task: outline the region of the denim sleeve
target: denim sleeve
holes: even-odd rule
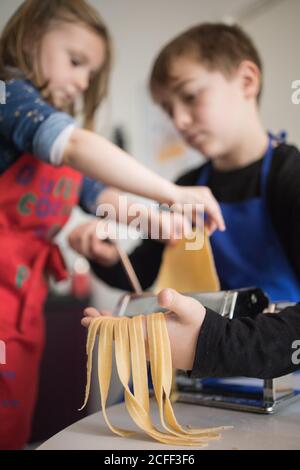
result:
[[[85,177],[83,181],[80,197],[79,204],[82,209],[86,212],[91,214],[96,215],[97,207],[97,200],[100,193],[107,187],[103,184],[88,177]]]
[[[6,104],[0,106],[0,137],[15,148],[17,152],[22,153],[28,152],[33,154],[38,158],[50,164],[50,155],[53,144],[60,133],[69,125],[75,122],[73,118],[67,114],[58,111],[43,100],[39,92],[29,81],[23,80],[11,80],[6,83]]]

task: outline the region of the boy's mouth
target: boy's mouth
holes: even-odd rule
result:
[[[191,146],[195,146],[203,142],[205,135],[206,134],[198,132],[200,133],[192,134],[191,135],[184,137]]]

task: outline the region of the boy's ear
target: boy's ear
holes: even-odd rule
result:
[[[259,69],[256,64],[249,60],[245,60],[239,65],[238,70],[238,74],[241,81],[242,90],[245,98],[248,99],[254,98],[255,100],[259,94],[261,86],[261,73]]]

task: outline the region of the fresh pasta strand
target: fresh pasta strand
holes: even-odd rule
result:
[[[147,323],[148,333],[150,329],[149,339],[150,361],[152,377],[156,399],[158,404],[162,426],[169,432],[174,435],[185,436],[190,439],[198,437],[202,439],[219,439],[220,435],[218,432],[225,429],[224,427],[213,428],[209,429],[185,429],[177,422],[170,399],[172,384],[172,368],[171,351],[168,333],[165,320],[163,313],[157,313],[147,316]],[[165,424],[164,414],[165,414],[168,425]],[[159,347],[162,343],[164,347]]]
[[[131,350],[132,370],[134,393],[140,403],[147,413],[149,417],[151,425],[146,427],[141,426],[144,431],[160,442],[168,444],[185,445],[201,445],[201,442],[195,439],[189,443],[181,436],[175,437],[157,430],[151,422],[149,403],[149,396],[147,380],[147,371],[144,338],[142,326],[142,316],[138,316],[129,321],[130,342]]]
[[[177,422],[170,399],[172,379],[172,365],[170,343],[164,313],[153,313],[145,318],[141,316],[131,318],[101,317],[92,320],[89,328],[87,342],[87,383],[83,408],[87,403],[90,392],[92,365],[92,357],[97,335],[99,333],[98,356],[98,376],[103,416],[110,430],[121,437],[131,437],[134,432],[116,427],[110,423],[106,410],[106,406],[111,378],[112,364],[113,342],[115,343],[115,353],[118,375],[124,388],[126,408],[136,425],[152,438],[164,444],[173,445],[202,447],[207,445],[207,440],[220,439],[220,431],[228,428],[223,427],[204,429],[185,429]],[[160,420],[164,431],[160,431],[153,423],[151,419],[147,371],[147,364],[143,328],[143,319],[147,322],[150,361],[152,378],[156,399],[158,404]],[[129,387],[131,373],[133,381],[133,393]]]
[[[194,232],[194,239],[190,240],[183,238],[174,245],[166,246],[164,250],[163,258],[155,286],[155,293],[158,293],[165,288],[172,288],[182,293],[193,292],[214,292],[220,290],[220,284],[215,264],[209,237],[207,231],[198,227]],[[176,389],[176,371],[174,370],[172,374],[171,387],[171,393],[172,401],[176,401],[177,390]],[[189,250],[191,241],[201,240],[203,236],[203,247],[197,249]],[[169,404],[166,400],[165,406],[169,408]]]

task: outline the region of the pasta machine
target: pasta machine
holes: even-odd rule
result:
[[[300,392],[293,387],[293,374],[281,378],[264,380],[260,379],[251,379],[242,377],[221,379],[209,378],[190,378],[184,371],[177,371],[175,377],[174,397],[177,401],[213,407],[267,414],[272,414],[280,407],[300,397]],[[268,308],[269,300],[262,290],[257,288],[248,288],[239,290],[204,293],[190,293],[186,294],[201,302],[204,306],[213,310],[228,319],[239,318],[246,316],[253,318]],[[164,311],[157,303],[157,297],[152,292],[144,293],[125,294],[118,303],[115,311],[115,315],[132,317],[141,314],[146,315],[153,312]],[[280,311],[287,304],[276,304],[276,312]]]

